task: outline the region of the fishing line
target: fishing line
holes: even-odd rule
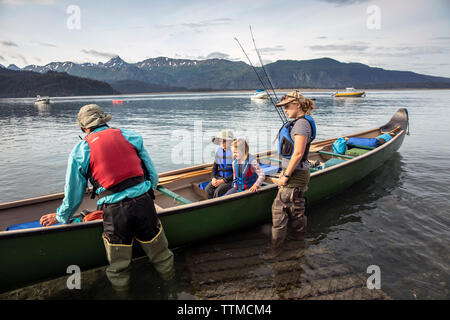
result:
[[[263,69],[265,75],[271,88],[274,95],[277,101],[279,101],[279,100],[274,89],[273,82],[272,84],[271,78],[266,69],[264,64],[263,63],[261,56],[258,49],[257,48],[253,34],[251,26],[249,26],[250,31],[255,50],[259,59],[261,66]]]
[[[285,116],[283,111],[280,112],[279,108],[276,107],[276,103],[273,100],[273,99],[265,85],[256,69],[252,63],[250,59],[242,46],[237,38],[235,36],[234,40],[236,40],[236,41],[243,52],[252,68],[256,74],[264,89],[267,92],[271,102],[274,106],[283,124],[287,122],[283,116]]]

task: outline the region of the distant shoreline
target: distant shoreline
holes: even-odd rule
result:
[[[174,91],[149,92],[147,93],[131,93],[109,94],[71,96],[50,96],[50,98],[74,98],[93,97],[91,96],[100,97],[115,97],[138,96],[158,95],[165,94],[169,95],[172,94],[205,93],[247,93],[251,94],[255,92],[255,90],[251,90],[245,89],[240,90],[196,90]],[[365,89],[355,88],[355,90],[359,90],[367,92],[394,91],[441,91],[450,90],[450,88],[403,88],[381,89]],[[339,91],[343,93],[344,89],[340,89],[308,88],[283,88],[279,89],[275,89],[275,93],[285,93],[294,90],[298,90],[301,92],[328,92],[333,93]],[[19,99],[35,99],[34,95],[33,97],[1,97],[0,101],[4,100]],[[271,89],[268,93],[272,93]]]
[[[151,92],[147,93],[126,93],[114,95],[115,96],[146,95],[169,94],[175,94],[198,93],[246,93],[253,94],[256,90],[242,89],[243,90],[238,89],[234,90],[196,90],[174,91]],[[333,93],[339,91],[344,91],[344,89],[335,89],[313,88],[282,88],[280,89],[275,89],[275,93],[282,93],[289,92],[294,90],[298,90],[301,92],[328,92]],[[355,88],[355,90],[359,90],[367,92],[388,91],[408,91],[431,90],[450,90],[450,88],[410,88],[376,89],[363,89]],[[270,95],[273,91],[269,90]]]

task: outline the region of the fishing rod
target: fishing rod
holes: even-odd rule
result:
[[[253,65],[249,57],[245,51],[237,38],[235,36],[234,40],[235,39],[246,57],[249,63],[253,69],[262,85],[265,90],[267,91],[267,89],[265,84],[261,78],[255,67]],[[268,92],[270,99],[270,93]],[[273,103],[272,99],[271,100]]]
[[[274,102],[272,97],[270,94],[270,93],[266,87],[265,83],[264,83],[256,69],[252,63],[250,59],[242,46],[237,38],[235,37],[234,39],[238,44],[243,52],[252,68],[256,74],[264,89],[267,92],[271,102],[274,106],[283,124],[287,122],[283,111],[280,112],[279,108],[276,107],[276,103]]]
[[[272,84],[271,78],[266,69],[264,64],[263,63],[261,56],[258,49],[257,48],[253,34],[251,26],[249,26],[250,31],[251,35],[255,50],[259,59],[260,63],[266,77],[274,95],[277,101],[279,101],[279,100],[274,89],[273,82]]]

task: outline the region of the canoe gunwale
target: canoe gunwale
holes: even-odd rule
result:
[[[51,233],[60,232],[70,231],[73,229],[77,230],[93,228],[103,225],[103,220],[96,220],[94,221],[89,221],[81,223],[69,224],[64,224],[47,227],[43,227],[28,229],[17,230],[5,231],[0,231],[0,240],[5,239],[15,238],[36,235],[43,233],[47,234]]]

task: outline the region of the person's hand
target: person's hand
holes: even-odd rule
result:
[[[212,179],[212,184],[215,188],[217,186],[216,183],[217,183],[217,179],[215,178]]]
[[[287,185],[288,179],[288,178],[283,176],[279,178],[278,183],[278,187],[281,187]]]
[[[216,182],[216,187],[217,187],[223,184],[224,183],[226,182],[222,179],[217,179]]]
[[[41,225],[46,227],[58,223],[58,221],[56,218],[56,213],[49,213],[51,214],[47,214],[41,217],[40,222]]]
[[[256,192],[258,190],[258,186],[255,184],[248,190],[251,192]]]

